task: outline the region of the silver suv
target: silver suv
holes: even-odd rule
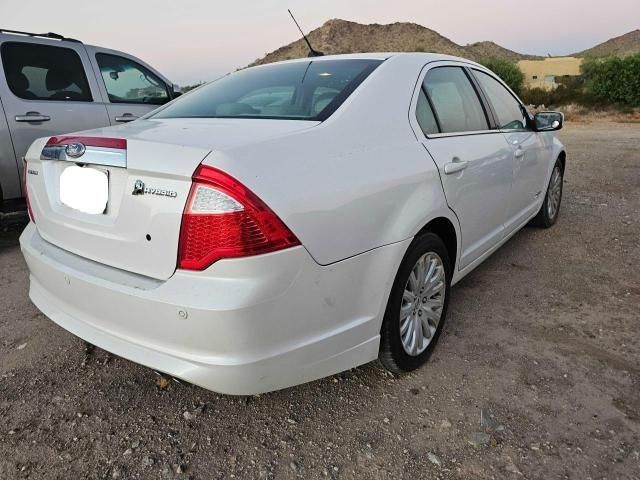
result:
[[[21,218],[24,211],[23,172],[22,158],[33,141],[39,137],[54,135],[129,122],[167,102],[179,94],[177,88],[162,75],[139,59],[122,52],[83,44],[82,42],[53,33],[35,34],[0,29],[0,224]]]

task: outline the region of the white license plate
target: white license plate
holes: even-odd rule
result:
[[[89,214],[102,214],[106,213],[109,191],[108,171],[87,167],[81,167],[73,165],[64,169],[60,176],[60,201],[65,205],[73,209]]]

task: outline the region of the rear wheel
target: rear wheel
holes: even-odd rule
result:
[[[426,362],[430,356],[441,333],[447,311],[452,270],[447,249],[441,239],[433,233],[426,233],[415,238],[405,255],[394,282],[382,325],[379,359],[388,370],[398,373],[414,370]]]
[[[563,184],[563,169],[560,160],[557,160],[551,175],[545,198],[540,210],[532,222],[535,225],[544,228],[548,228],[552,226],[556,223],[559,213],[562,198]]]

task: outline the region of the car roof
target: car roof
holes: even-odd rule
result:
[[[88,47],[104,50],[110,50],[114,52],[119,52],[119,51],[95,45],[87,44],[77,39],[64,36],[53,32],[43,33],[34,33],[0,28],[0,36],[5,36],[13,40],[12,36],[17,40],[21,40],[30,39],[37,43],[56,46],[57,45],[63,46],[69,43],[76,45],[81,44]]]
[[[268,65],[291,63],[310,61],[318,62],[334,60],[351,60],[356,59],[379,60],[386,60],[392,57],[401,56],[408,57],[412,57],[418,60],[427,62],[436,61],[463,61],[461,62],[476,64],[476,62],[463,58],[444,54],[425,52],[369,52],[365,53],[336,54],[312,57],[305,57],[269,63]]]

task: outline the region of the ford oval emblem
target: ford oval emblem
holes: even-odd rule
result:
[[[81,143],[70,143],[72,144],[68,144],[65,148],[65,152],[68,157],[75,158],[82,156],[85,152],[86,150],[85,146]]]

